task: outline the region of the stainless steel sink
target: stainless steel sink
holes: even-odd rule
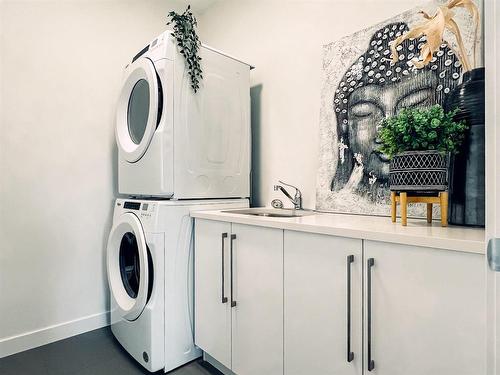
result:
[[[282,209],[278,209],[270,208],[272,209],[262,208],[251,208],[247,209],[243,209],[227,210],[221,212],[257,216],[268,217],[289,218],[307,216],[315,214],[315,212],[311,211],[304,210]]]

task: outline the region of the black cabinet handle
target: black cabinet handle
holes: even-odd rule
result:
[[[236,238],[236,234],[232,234],[230,238],[230,270],[231,274],[230,281],[230,293],[231,303],[231,307],[235,307],[237,304],[233,296],[233,251],[234,245],[233,247],[233,242]]]
[[[372,371],[375,367],[375,362],[372,358],[372,331],[371,333],[372,327],[371,323],[372,317],[372,302],[371,279],[371,269],[374,265],[374,258],[369,258],[367,261],[367,351],[368,371]]]
[[[352,362],[354,358],[354,354],[351,350],[351,265],[354,261],[354,255],[348,255],[347,258],[347,362]]]
[[[222,233],[221,239],[222,243],[221,245],[222,257],[222,280],[221,284],[222,294],[222,304],[227,303],[228,299],[225,295],[225,260],[224,256],[225,250],[225,240],[228,236],[228,233]]]

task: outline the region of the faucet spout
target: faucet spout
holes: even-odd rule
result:
[[[286,189],[279,185],[275,185],[274,188],[275,191],[281,191],[289,200],[293,202],[294,198],[288,193]]]
[[[296,187],[279,180],[278,182],[283,185],[288,186],[295,189],[295,195],[292,199],[292,197],[284,187],[280,185],[274,185],[274,190],[277,191],[281,191],[294,205],[294,209],[298,209],[301,210],[302,208],[302,195],[299,189]]]

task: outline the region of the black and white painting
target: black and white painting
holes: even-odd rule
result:
[[[430,64],[421,69],[416,69],[411,60],[419,56],[425,37],[407,40],[398,46],[399,58],[396,64],[391,62],[390,42],[424,20],[419,11],[424,10],[432,14],[441,2],[436,0],[404,13],[389,20],[324,46],[323,73],[323,86],[321,94],[320,131],[320,162],[317,187],[317,210],[376,215],[388,215],[390,191],[388,186],[389,168],[389,158],[378,151],[377,129],[382,120],[397,113],[401,108],[424,107],[436,104],[443,105],[447,95],[460,83],[462,74],[461,64],[456,53],[456,42],[452,36],[445,33],[445,42],[434,56]],[[472,56],[474,40],[474,25],[471,17],[464,11],[456,16],[468,54]],[[409,209],[410,216],[423,216],[425,207],[414,206]]]

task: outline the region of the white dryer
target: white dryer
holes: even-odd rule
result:
[[[111,298],[111,331],[124,348],[140,363],[148,370],[152,372],[162,369],[167,372],[200,356],[201,352],[194,344],[193,319],[193,221],[189,214],[193,210],[219,209],[248,207],[248,200],[244,199],[217,201],[190,201],[117,199],[115,205],[113,223],[107,246],[107,269]]]
[[[250,100],[249,65],[204,45],[200,48],[201,66],[204,74],[197,94],[192,90],[184,59],[180,53],[170,32],[165,32],[155,39],[134,57],[131,63],[126,67],[124,80],[117,107],[115,134],[119,151],[119,193],[131,196],[150,196],[180,199],[249,197],[250,181]]]

